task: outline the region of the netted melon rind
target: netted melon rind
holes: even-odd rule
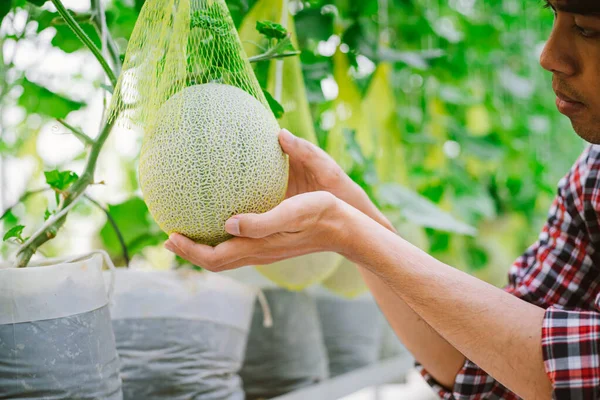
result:
[[[252,96],[239,88],[227,85],[212,83],[185,88],[166,102],[158,111],[156,127],[145,135],[140,158],[139,173],[140,185],[150,212],[160,227],[168,234],[176,232],[188,237],[196,242],[214,246],[227,240],[231,237],[224,229],[225,221],[234,215],[248,213],[263,213],[278,205],[285,197],[288,179],[288,161],[279,144],[277,134],[280,127],[271,112]]]

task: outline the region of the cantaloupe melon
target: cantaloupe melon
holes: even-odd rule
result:
[[[225,223],[231,216],[244,213],[263,213],[278,205],[285,197],[288,179],[288,161],[279,144],[278,137],[279,126],[273,114],[256,99],[246,92],[236,87],[217,83],[210,83],[187,87],[176,94],[161,106],[152,127],[144,137],[139,166],[139,178],[142,191],[150,212],[162,229],[169,234],[176,232],[188,237],[196,242],[214,246],[231,238],[224,228]]]

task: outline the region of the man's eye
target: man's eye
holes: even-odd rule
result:
[[[580,35],[584,37],[589,38],[593,37],[597,35],[597,32],[592,30],[589,30],[579,26],[575,25],[575,28]]]

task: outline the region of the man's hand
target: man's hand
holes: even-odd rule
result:
[[[327,251],[341,252],[349,247],[348,240],[350,236],[345,226],[350,218],[349,212],[357,212],[328,192],[318,191],[295,196],[285,200],[275,208],[263,214],[244,214],[232,217],[226,223],[225,230],[236,237],[214,247],[198,244],[179,234],[173,234],[165,244],[166,248],[192,263],[214,272],[218,272],[250,265],[265,265],[289,258],[311,253]]]
[[[352,182],[339,165],[322,149],[303,139],[295,136],[287,130],[282,130],[279,134],[279,141],[283,150],[289,157],[290,167],[288,189],[286,196],[288,198],[305,193],[317,191],[327,191],[337,196],[338,193],[344,191]]]
[[[317,146],[303,139],[298,138],[286,130],[282,130],[278,136],[283,150],[289,156],[290,166],[290,174],[287,195],[287,199],[300,194],[317,191],[327,191],[349,205],[359,210],[390,230],[395,231],[392,225],[386,218],[375,206],[361,187],[356,184],[328,154]]]

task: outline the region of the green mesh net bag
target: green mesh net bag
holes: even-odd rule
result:
[[[268,104],[248,60],[224,0],[147,0],[140,13],[128,46],[122,73],[117,84],[110,109],[110,118],[117,119],[122,123],[133,122],[143,129],[151,130],[158,110],[164,103],[176,93],[187,87],[198,84],[216,82],[235,86],[247,92],[268,108]]]
[[[224,0],[147,0],[135,26],[109,112],[109,118],[118,123],[141,128],[144,134],[139,166],[140,185],[150,211],[161,228],[169,234],[178,232],[198,242],[214,246],[230,238],[224,229],[225,220],[236,214],[266,212],[283,200],[287,187],[288,161],[279,144],[277,137],[279,127],[247,58]]]

